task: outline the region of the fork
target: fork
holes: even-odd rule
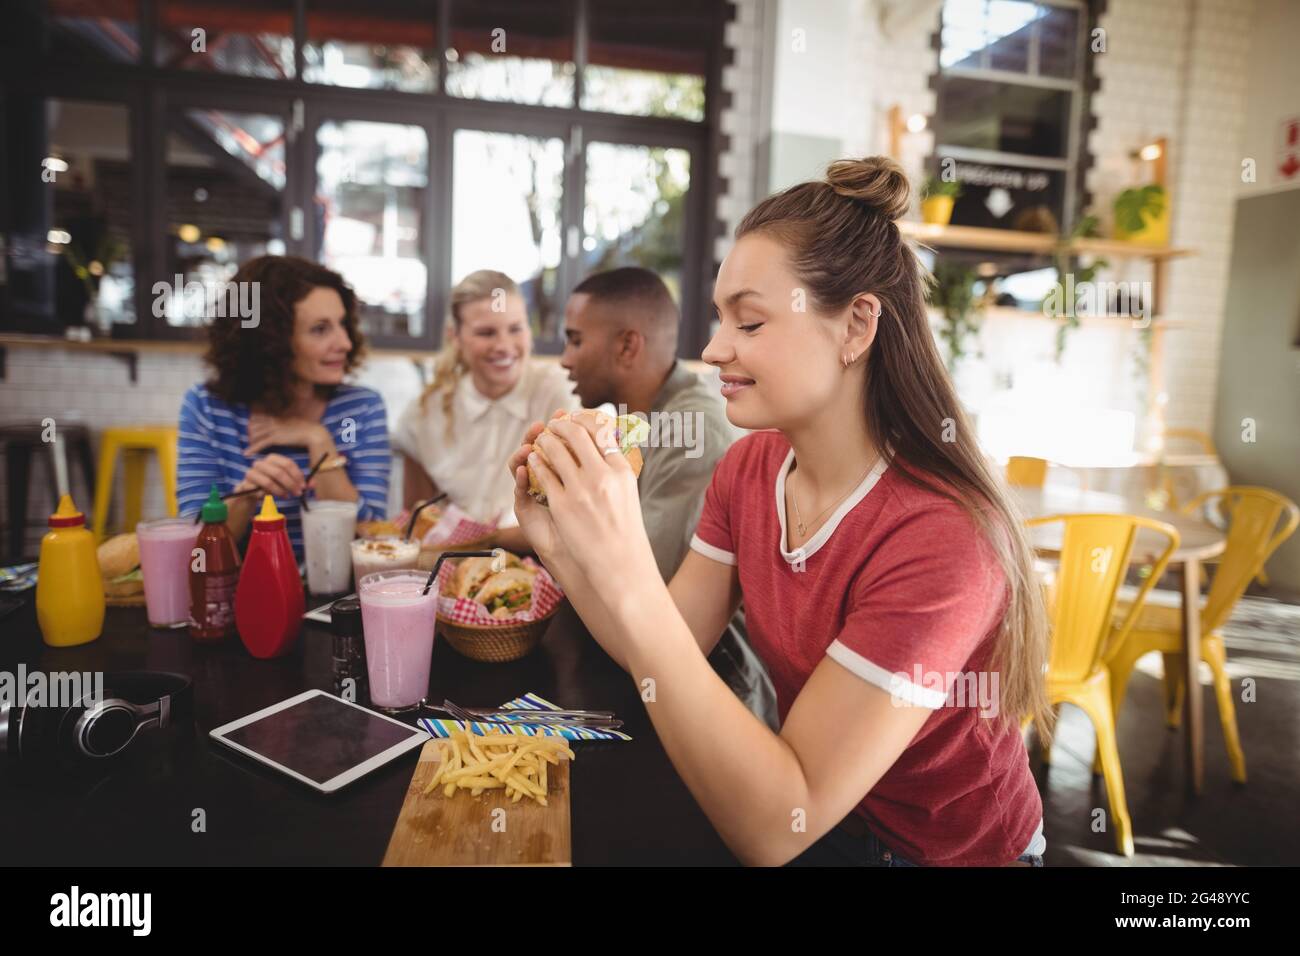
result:
[[[424,703],[426,709],[445,711],[465,723],[488,723],[508,726],[514,724],[543,724],[548,726],[577,729],[608,730],[618,729],[623,725],[622,721],[601,717],[566,717],[561,715],[573,712],[560,712],[499,709],[500,713],[520,714],[525,719],[515,720],[508,720],[469,711],[458,706],[449,700],[445,700],[441,708]]]

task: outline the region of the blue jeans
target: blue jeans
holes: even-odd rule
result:
[[[920,866],[893,852],[873,834],[869,833],[862,837],[855,836],[836,826],[801,855],[787,864],[791,866],[837,866],[890,867],[914,867]],[[1019,857],[1016,861],[1036,867],[1044,867],[1042,855],[1026,854]]]

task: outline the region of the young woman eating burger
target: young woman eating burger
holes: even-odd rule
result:
[[[744,219],[716,280],[714,299],[720,325],[702,358],[719,369],[730,422],[753,432],[732,446],[716,468],[689,556],[666,587],[655,572],[630,467],[611,437],[589,423],[534,424],[510,462],[519,524],[596,639],[642,688],[655,689],[647,711],[675,767],[730,849],[746,864],[830,862],[875,865],[1042,865],[1042,808],[1018,726],[1025,715],[1049,719],[1043,688],[1048,628],[1021,521],[985,462],[937,351],[925,314],[925,272],[893,222],[909,208],[907,178],[889,159],[831,163],[825,180],[796,185],[763,201]],[[775,734],[739,702],[705,659],[743,598],[753,645],[776,684],[781,726]],[[546,508],[527,493],[530,468],[549,500]]]

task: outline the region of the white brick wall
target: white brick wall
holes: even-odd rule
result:
[[[875,0],[861,0],[853,5],[859,12],[846,24],[862,45],[863,55],[855,60],[862,82],[846,91],[858,106],[852,122],[846,127],[845,146],[848,155],[887,154],[890,148],[889,109],[897,104],[904,119],[918,113],[931,119],[936,109],[936,96],[928,85],[938,66],[937,52],[931,47],[931,36],[938,27],[941,4],[938,0],[917,0],[908,4],[885,4]],[[914,183],[920,183],[925,159],[934,151],[934,135],[930,126],[918,133],[905,133],[902,137],[900,162]]]
[[[56,425],[79,424],[91,428],[96,463],[98,467],[99,433],[106,427],[175,423],[183,393],[203,376],[198,355],[176,354],[140,354],[138,361],[138,384],[131,384],[126,361],[110,355],[58,349],[8,348],[5,379],[0,383],[0,416],[4,423],[38,423],[48,416]],[[49,515],[56,505],[53,475],[46,455],[34,456],[28,496],[26,541],[29,554],[35,555]],[[165,514],[156,462],[147,467],[143,514],[147,517]],[[93,489],[84,488],[80,466],[69,457],[69,481],[78,507],[86,513],[89,524],[93,506]],[[109,516],[121,520],[120,494]],[[122,467],[119,460],[115,479],[120,492]]]
[[[1179,324],[1165,333],[1168,424],[1210,430],[1215,399],[1218,341],[1224,312],[1235,195],[1239,182],[1249,32],[1254,0],[1110,0],[1100,25],[1107,31],[1107,52],[1094,56],[1101,87],[1092,104],[1098,123],[1088,142],[1095,161],[1086,180],[1105,229],[1111,228],[1111,200],[1118,191],[1139,182],[1139,167],[1129,154],[1158,135],[1168,138],[1173,243],[1194,249],[1197,255],[1171,264],[1165,301],[1166,316]],[[897,103],[904,118],[916,112],[932,117],[936,101],[929,82],[938,62],[930,39],[938,23],[940,0],[899,3],[876,0],[822,0],[833,3],[850,47],[843,89],[825,89],[820,96],[842,98],[842,155],[885,153],[889,147],[888,110]],[[972,402],[1007,370],[1006,355],[1016,355],[1013,370],[1051,390],[1042,400],[1143,412],[1131,364],[1137,345],[1136,333],[1121,324],[1088,324],[1071,334],[1059,374],[1039,374],[1051,364],[1053,327],[1044,321],[1035,333],[1016,320],[989,318],[982,339],[987,358],[960,377]],[[728,78],[746,93],[752,88],[743,64],[773,62],[769,50],[750,54],[744,44],[768,42],[752,25],[751,8],[761,2],[789,4],[793,0],[738,0],[739,25],[728,34],[738,59]],[[734,154],[753,148],[765,118],[744,113],[745,97],[737,97],[725,118]],[[931,130],[903,136],[903,165],[916,182],[935,143]],[[718,204],[718,215],[732,228],[753,199],[736,179]],[[1150,281],[1152,272],[1145,259],[1113,264],[1101,279]],[[719,259],[731,245],[729,235],[716,244]],[[729,155],[723,168],[745,168]]]
[[[1164,312],[1181,327],[1166,332],[1167,424],[1212,431],[1218,365],[1217,350],[1223,321],[1236,194],[1238,190],[1252,0],[1111,0],[1100,24],[1107,32],[1107,52],[1096,56],[1096,70],[1103,83],[1092,105],[1099,122],[1089,143],[1096,160],[1087,180],[1104,221],[1110,226],[1110,196],[1139,182],[1137,165],[1129,156],[1131,151],[1161,135],[1168,139],[1169,196],[1172,204],[1171,243],[1195,249],[1195,256],[1174,261],[1169,268]],[[1150,279],[1149,266],[1137,260],[1113,271],[1112,278]]]

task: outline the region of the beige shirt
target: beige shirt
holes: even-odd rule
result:
[[[638,482],[643,519],[661,575],[669,581],[684,558],[702,511],[705,494],[717,464],[730,445],[742,434],[726,418],[724,397],[703,378],[678,361],[652,404],[650,412],[651,438],[643,448],[644,466]]]
[[[469,374],[462,375],[454,393],[452,413],[453,429],[449,439],[440,395],[432,395],[423,403],[417,398],[403,413],[391,438],[393,446],[420,463],[440,491],[448,493],[450,501],[480,521],[497,521],[501,527],[515,526],[513,481],[505,465],[519,444],[529,423],[548,420],[557,409],[577,410],[580,403],[566,374],[558,365],[529,360],[515,389],[497,400],[487,399],[476,389]]]

